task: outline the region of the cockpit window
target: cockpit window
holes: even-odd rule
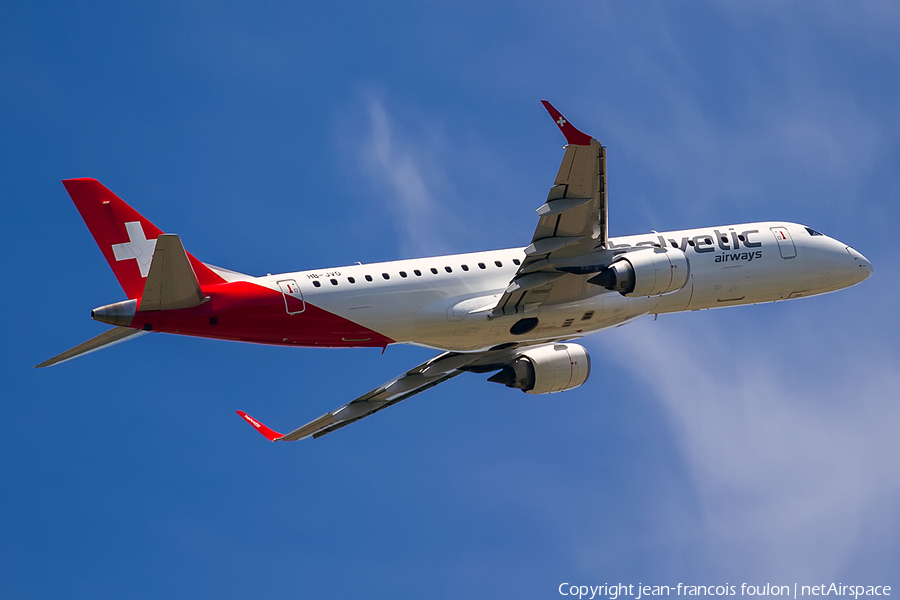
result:
[[[808,227],[805,227],[806,231],[812,236],[822,236],[823,234]]]

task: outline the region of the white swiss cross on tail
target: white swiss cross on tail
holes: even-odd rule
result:
[[[125,225],[129,238],[129,242],[118,244],[113,244],[112,248],[116,261],[132,259],[136,260],[140,271],[141,277],[146,277],[149,271],[157,239],[147,240],[140,221],[133,222],[126,222]]]

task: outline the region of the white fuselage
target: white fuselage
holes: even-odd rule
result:
[[[685,251],[691,272],[683,288],[667,295],[651,297],[628,297],[584,282],[585,298],[571,303],[538,306],[526,314],[539,319],[539,325],[525,335],[512,335],[509,327],[524,315],[491,317],[491,312],[525,258],[524,249],[509,249],[321,269],[257,278],[255,282],[278,291],[278,280],[296,279],[305,302],[371,329],[398,342],[456,351],[481,351],[504,343],[569,339],[614,326],[647,315],[769,302],[830,292],[856,284],[872,274],[871,263],[849,246],[798,224],[783,222],[763,222],[610,238],[610,248],[660,245]]]

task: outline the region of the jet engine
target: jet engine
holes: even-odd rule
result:
[[[621,257],[588,281],[594,284],[630,297],[646,297],[663,295],[678,291],[686,284],[689,274],[689,262],[684,252],[676,248],[653,248],[623,254]]]
[[[590,372],[590,357],[586,349],[580,345],[569,343],[555,343],[528,348],[516,357],[513,362],[487,380],[495,382],[533,394],[543,394],[563,391],[580,386],[588,379]]]

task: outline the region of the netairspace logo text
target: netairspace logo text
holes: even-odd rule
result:
[[[861,596],[890,596],[891,587],[883,585],[846,585],[839,583],[812,585],[775,585],[771,584],[755,585],[743,583],[739,586],[726,583],[722,585],[687,585],[680,583],[675,586],[663,585],[606,584],[593,586],[572,584],[565,582],[558,587],[559,594],[588,600],[601,599],[615,600],[626,596],[638,600],[655,596],[781,596],[795,599],[805,596],[835,596],[852,597],[856,600]]]

